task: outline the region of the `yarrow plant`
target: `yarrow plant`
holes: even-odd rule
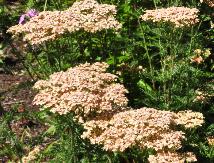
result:
[[[46,108],[50,108],[51,112],[60,114],[61,115],[66,114],[72,112],[76,114],[77,118],[81,118],[86,119],[92,117],[94,113],[101,113],[107,111],[117,110],[117,109],[127,105],[128,100],[125,96],[126,90],[123,85],[115,83],[117,76],[109,73],[105,72],[108,67],[108,64],[98,62],[93,64],[86,63],[69,69],[65,72],[57,72],[51,75],[49,81],[41,80],[35,83],[34,88],[38,89],[39,93],[35,97],[33,102],[34,104],[43,106]]]
[[[162,111],[151,108],[143,108],[134,110],[126,106],[128,101],[124,94],[128,92],[123,85],[114,83],[118,76],[105,72],[109,64],[97,62],[93,64],[86,63],[69,69],[65,72],[58,72],[51,75],[49,80],[41,80],[34,84],[34,88],[40,90],[33,100],[34,104],[49,108],[51,112],[60,114],[61,115],[71,112],[75,114],[75,118],[82,124],[85,130],[81,137],[84,139],[89,139],[92,144],[96,144],[103,145],[104,150],[116,152],[117,151],[123,152],[127,149],[136,146],[142,150],[150,148],[154,149],[157,153],[157,155],[148,157],[150,162],[154,162],[163,157],[167,160],[181,161],[182,160],[195,161],[195,156],[192,154],[185,154],[177,153],[177,150],[182,147],[182,142],[185,138],[185,133],[181,131],[175,131],[175,125],[182,125],[186,128],[194,128],[202,125],[204,121],[204,116],[200,113],[189,111],[183,111],[176,113],[168,111]]]
[[[193,113],[191,115],[188,113],[192,111],[174,113],[169,111],[162,111],[151,108],[143,108],[135,110],[128,110],[114,114],[111,119],[110,117],[107,121],[105,116],[103,119],[102,116],[96,118],[83,124],[85,129],[88,130],[83,133],[82,138],[88,138],[92,144],[100,144],[104,146],[103,148],[108,151],[120,151],[122,152],[131,147],[136,146],[142,149],[151,148],[155,149],[158,155],[154,156],[149,156],[149,162],[157,162],[158,160],[164,162],[184,162],[185,160],[192,161],[197,161],[194,155],[189,153],[183,154],[175,152],[182,147],[182,141],[185,137],[185,133],[181,131],[177,131],[173,129],[173,126],[178,125],[183,125],[188,128],[200,126],[204,122],[202,113],[194,113],[197,116],[193,118]]]
[[[102,5],[94,0],[80,0],[71,2],[65,1],[54,4],[46,1],[43,12],[38,12],[33,9],[25,13],[20,17],[19,24],[10,28],[8,32],[12,34],[16,41],[26,45],[22,48],[18,46],[12,46],[11,50],[21,61],[34,80],[41,79],[33,85],[37,92],[32,103],[40,106],[41,112],[29,113],[30,117],[35,115],[35,119],[44,124],[48,128],[36,141],[30,140],[34,144],[25,145],[19,155],[21,162],[42,162],[50,160],[54,162],[139,162],[166,163],[171,162],[176,163],[196,161],[205,162],[214,162],[210,158],[214,158],[206,148],[202,149],[201,144],[213,149],[213,108],[209,103],[212,99],[212,85],[211,80],[213,75],[209,74],[213,61],[213,54],[212,43],[213,29],[210,29],[212,16],[212,0],[201,0],[202,4],[198,1],[150,1],[112,1]],[[33,6],[40,9],[43,2],[29,1],[27,7]],[[27,154],[23,153],[28,151],[29,147],[37,147]],[[16,16],[11,18],[11,23],[18,20]],[[16,122],[11,121],[10,127],[15,126]],[[184,108],[189,108],[194,110],[180,111]],[[201,127],[205,120],[202,114],[206,115],[206,123]],[[42,145],[48,143],[44,151]],[[200,109],[201,113],[193,112]],[[124,86],[117,82],[122,81]],[[17,151],[21,151],[19,145]],[[28,141],[29,136],[25,134]],[[6,141],[2,139],[1,143]]]
[[[45,11],[41,12],[36,16],[32,18],[27,22],[23,25],[24,17],[26,16],[22,16],[20,20],[20,24],[13,26],[8,29],[8,32],[12,33],[14,37],[24,33],[24,40],[29,42],[29,43],[34,45],[43,43],[43,42],[59,38],[62,34],[75,32],[76,31],[82,30],[93,33],[99,31],[106,29],[113,29],[117,30],[121,28],[121,24],[113,17],[116,15],[116,6],[104,4],[100,4],[93,0],[83,0],[85,1],[75,2],[71,7],[64,11]],[[34,16],[34,12],[29,12],[28,14],[31,18],[33,14]]]
[[[170,8],[166,8],[151,10],[146,10],[144,15],[141,16],[141,19],[144,21],[163,22],[168,22],[172,23],[176,27],[190,26],[195,24],[199,22],[199,18],[198,20],[197,15],[199,12],[199,10],[195,8],[179,7],[168,7]]]
[[[181,141],[184,137],[184,133],[179,131],[177,132],[171,130],[170,126],[173,122],[175,115],[168,111],[159,111],[155,109],[151,108],[140,108],[142,109],[124,111],[116,114],[109,120],[104,121],[101,116],[98,120],[87,121],[89,122],[84,123],[84,128],[88,130],[82,134],[82,138],[89,138],[92,144],[103,144],[105,150],[114,151],[120,151],[122,152],[128,148],[132,146],[136,145],[141,148],[153,148],[158,151],[166,148],[173,149],[177,149],[181,147]]]
[[[192,128],[200,126],[204,123],[204,118],[202,113],[197,112],[193,112],[189,110],[185,111],[181,111],[177,113],[177,115],[178,119],[175,120],[177,124],[184,125],[186,129],[187,128]]]

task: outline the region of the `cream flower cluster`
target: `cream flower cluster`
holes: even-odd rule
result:
[[[34,160],[38,157],[37,156],[40,152],[42,148],[41,146],[37,146],[31,151],[30,151],[28,155],[23,157],[22,159],[22,163],[28,163],[34,161],[36,161]]]
[[[115,83],[117,76],[109,73],[105,72],[108,67],[108,64],[98,62],[93,64],[86,63],[69,69],[65,72],[58,72],[51,75],[49,80],[41,80],[35,83],[34,88],[39,89],[39,93],[35,97],[33,101],[34,104],[44,106],[45,108],[49,108],[52,113],[66,114],[70,112],[74,112],[77,116],[85,118],[90,116],[94,113],[98,114],[106,111],[110,111],[127,105],[128,100],[125,96],[126,90],[123,85]]]
[[[99,31],[106,29],[114,29],[118,30],[122,25],[115,19],[116,11],[116,6],[104,4],[100,4],[93,0],[83,0],[85,1],[75,2],[71,7],[64,11],[44,11],[39,13],[38,16],[32,17],[29,21],[24,24],[21,24],[13,26],[8,29],[8,32],[12,33],[14,36],[19,36],[20,34],[24,34],[24,41],[28,41],[32,44],[40,44],[46,41],[50,40],[54,40],[63,34],[67,33],[71,33],[77,31],[82,30],[93,33]]]
[[[140,108],[142,109],[124,111],[116,114],[109,120],[102,120],[101,118],[98,120],[93,120],[86,122],[83,124],[86,131],[83,133],[82,138],[88,138],[92,144],[102,144],[105,150],[112,151],[123,151],[128,148],[136,145],[141,148],[153,148],[157,151],[161,151],[165,148],[172,149],[179,149],[181,146],[181,141],[184,137],[184,133],[180,131],[175,131],[170,128],[170,126],[173,122],[176,117],[174,113],[167,111],[161,111],[151,108]]]
[[[214,137],[212,136],[208,136],[210,137],[207,137],[208,144],[211,146],[214,146]]]
[[[190,152],[184,154],[180,154],[173,152],[159,152],[161,153],[157,153],[157,155],[149,155],[149,158],[148,159],[150,163],[180,163],[189,162],[193,162],[197,161],[197,160],[194,154]]]
[[[199,20],[197,17],[199,10],[195,8],[179,7],[171,7],[167,8],[152,10],[146,10],[144,15],[140,16],[143,21],[147,21],[150,20],[154,22],[169,22],[175,25],[175,27],[191,26],[192,25],[196,24]]]
[[[206,3],[208,6],[213,7],[214,7],[214,1],[212,0],[200,0],[201,3]]]
[[[201,126],[204,122],[204,118],[202,113],[198,112],[195,112],[188,110],[184,111],[181,111],[177,113],[177,118],[175,120],[176,124],[179,124],[185,126],[185,128],[193,128]]]
[[[85,129],[81,137],[85,139],[89,139],[92,144],[96,144],[103,145],[103,148],[108,151],[120,151],[122,152],[131,147],[136,146],[142,149],[149,148],[156,149],[157,155],[149,157],[150,162],[156,162],[162,160],[172,160],[172,162],[184,162],[187,158],[185,154],[176,153],[176,151],[182,147],[182,140],[185,139],[184,132],[175,130],[175,125],[183,125],[188,128],[200,126],[204,121],[203,115],[200,113],[189,111],[183,111],[176,113],[168,111],[163,111],[151,108],[132,109],[127,107],[128,100],[125,96],[126,90],[123,85],[116,84],[117,76],[106,72],[109,64],[97,62],[93,64],[86,63],[69,69],[65,72],[58,72],[51,75],[49,80],[41,80],[35,83],[34,88],[40,90],[33,100],[34,104],[43,106],[50,109],[52,113],[66,114],[69,112],[74,112],[79,122],[81,122]],[[193,156],[188,158],[194,158]]]
[[[89,139],[92,144],[98,144],[103,145],[103,148],[108,151],[120,151],[122,152],[129,148],[136,146],[142,149],[148,148],[152,148],[157,151],[157,155],[153,155],[149,157],[149,161],[154,163],[158,162],[175,162],[196,161],[195,155],[188,153],[179,153],[175,152],[182,147],[182,140],[185,139],[184,132],[174,130],[176,125],[181,124],[187,127],[199,126],[204,121],[200,121],[201,117],[198,112],[194,114],[190,111],[176,113],[168,111],[161,111],[156,109],[150,108],[143,108],[134,110],[130,108],[123,109],[125,110],[114,114],[109,114],[110,116],[103,114],[104,117],[102,119],[102,115],[92,120],[85,122],[83,125],[86,130],[81,137],[85,139]],[[195,120],[184,119],[184,121],[181,121],[182,117],[189,117]],[[186,126],[185,121],[187,124]]]

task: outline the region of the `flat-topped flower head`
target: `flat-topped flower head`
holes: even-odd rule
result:
[[[38,89],[39,93],[35,97],[33,102],[34,104],[43,106],[46,108],[50,108],[50,112],[61,114],[66,114],[72,112],[76,114],[77,118],[83,118],[87,119],[94,115],[108,111],[120,109],[122,107],[126,106],[128,101],[124,94],[128,92],[123,85],[114,82],[117,80],[117,76],[109,73],[105,72],[108,67],[108,64],[98,62],[93,64],[86,63],[69,69],[65,72],[57,72],[51,75],[49,80],[41,80],[35,83],[34,88]]]
[[[8,30],[8,32],[12,33],[14,37],[18,37],[20,34],[24,34],[24,40],[29,42],[29,43],[34,45],[36,44],[40,44],[44,42],[54,40],[66,33],[70,33],[82,30],[93,33],[103,30],[112,29],[117,30],[121,28],[121,24],[115,19],[116,10],[116,6],[104,4],[100,4],[93,0],[83,0],[85,1],[75,2],[69,9],[62,11],[44,11],[37,14],[36,10],[31,10],[26,14],[20,18],[19,25],[12,26]],[[33,17],[29,21],[25,21],[26,16]]]
[[[133,146],[137,147],[141,149],[152,148],[158,153],[156,156],[151,156],[149,159],[150,162],[158,162],[163,159],[166,163],[168,159],[169,160],[177,162],[188,161],[195,161],[194,155],[189,154],[181,155],[175,152],[182,147],[182,142],[185,138],[184,132],[175,130],[178,124],[183,125],[186,127],[196,127],[203,122],[199,120],[203,118],[199,113],[189,111],[176,113],[168,111],[163,111],[152,108],[144,108],[138,109],[133,109],[127,108],[122,111],[109,115],[103,114],[92,119],[82,124],[86,130],[82,135],[82,138],[88,138],[92,144],[96,144],[103,145],[104,150],[109,151],[118,151],[122,152],[129,148],[132,148]],[[190,120],[191,117],[192,121],[185,119],[182,121],[177,121],[184,116],[183,114],[188,114],[191,112],[191,116],[186,115]]]
[[[198,112],[194,112],[190,110],[184,110],[186,111],[181,111],[176,114],[177,118],[175,118],[175,119],[176,124],[182,125],[186,127],[187,128],[193,128],[197,127],[202,126],[202,125],[204,122],[204,117],[202,113]]]
[[[193,153],[189,152],[185,153],[169,152],[160,152],[155,155],[149,155],[148,161],[151,163],[180,163],[191,162],[195,162],[197,161],[196,157]]]
[[[181,148],[181,141],[184,137],[184,133],[180,131],[174,131],[171,127],[174,123],[173,119],[177,116],[173,113],[168,111],[161,111],[151,108],[143,108],[135,110],[129,110],[117,113],[113,115],[111,119],[101,118],[85,122],[83,125],[86,130],[83,134],[81,138],[88,138],[92,144],[99,144],[104,146],[103,148],[108,151],[123,151],[133,146],[137,146],[143,149],[146,148],[153,148],[157,151],[161,151],[164,149],[168,149],[175,150]]]
[[[197,15],[199,11],[199,10],[195,8],[179,7],[168,7],[170,8],[166,8],[151,10],[146,10],[144,15],[141,16],[141,19],[144,21],[163,22],[169,22],[176,26],[174,27],[179,27],[190,26],[195,24],[199,22]]]

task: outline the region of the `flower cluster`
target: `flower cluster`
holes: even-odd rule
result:
[[[82,30],[93,33],[105,29],[117,29],[121,28],[121,24],[115,19],[116,11],[116,6],[104,4],[100,4],[93,0],[83,0],[85,1],[75,2],[71,7],[64,11],[45,11],[41,12],[36,16],[32,18],[27,22],[25,24],[21,24],[13,26],[8,29],[8,32],[12,33],[15,36],[19,36],[20,34],[24,34],[24,40],[28,41],[32,44],[40,44],[46,41],[54,40],[61,36],[61,35],[69,32],[70,33],[77,31]]]
[[[200,113],[189,111],[183,111],[176,113],[168,111],[163,111],[151,108],[132,109],[127,107],[128,100],[125,96],[126,90],[123,85],[116,84],[117,76],[109,73],[105,72],[109,64],[97,62],[93,64],[86,63],[69,69],[65,72],[58,72],[51,75],[49,80],[41,80],[34,84],[34,88],[40,90],[33,100],[34,104],[43,106],[46,108],[50,108],[50,111],[54,113],[65,114],[73,112],[78,121],[81,122],[85,129],[81,137],[85,139],[89,139],[92,144],[96,144],[103,145],[103,148],[108,151],[120,151],[122,152],[131,147],[136,146],[141,149],[152,148],[157,151],[157,156],[150,156],[150,162],[156,162],[162,160],[172,160],[172,162],[177,162],[185,160],[195,160],[195,156],[176,153],[176,151],[182,147],[182,141],[185,137],[184,132],[175,130],[175,125],[182,125],[188,128],[200,126],[204,121],[203,115]]]
[[[177,118],[175,120],[176,124],[183,125],[187,128],[194,128],[200,126],[204,123],[204,119],[203,114],[199,112],[195,112],[188,110],[184,111],[181,111],[177,113]]]
[[[31,151],[30,151],[28,155],[23,157],[22,159],[22,163],[28,163],[34,161],[36,161],[34,160],[38,157],[37,156],[40,152],[42,147],[41,146],[37,146]]]
[[[208,6],[213,7],[214,7],[214,1],[212,0],[200,0],[201,3],[206,3]]]
[[[46,108],[50,108],[51,112],[62,114],[66,114],[70,112],[74,112],[78,118],[88,118],[94,113],[98,114],[106,111],[110,111],[127,105],[128,100],[125,96],[126,90],[123,85],[115,83],[117,76],[109,73],[105,72],[108,67],[108,64],[98,62],[93,64],[86,63],[69,69],[65,72],[58,72],[51,75],[49,81],[41,80],[34,84],[34,88],[39,89],[39,93],[35,97],[33,103],[37,105],[41,105]]]
[[[145,14],[141,16],[141,19],[145,21],[152,20],[150,21],[157,22],[169,22],[175,25],[175,27],[177,27],[190,26],[195,24],[199,21],[197,17],[199,10],[195,8],[179,7],[171,7],[167,8],[152,10],[146,10]]]
[[[196,95],[195,100],[194,98],[193,102],[199,102],[203,103],[206,102],[207,98],[209,95],[204,92],[200,91],[201,90],[197,90],[195,91]]]
[[[174,126],[179,124],[186,125],[186,127],[193,127],[193,125],[198,126],[202,124],[200,113],[195,113],[188,111],[176,113],[168,111],[161,111],[156,109],[150,108],[143,108],[135,110],[129,108],[125,108],[127,109],[111,115],[113,117],[100,116],[93,119],[84,123],[83,125],[86,130],[82,135],[82,138],[88,138],[92,144],[98,144],[103,145],[103,148],[108,151],[120,151],[122,152],[131,147],[136,146],[142,149],[148,148],[152,148],[156,150],[157,155],[153,155],[148,158],[150,162],[178,162],[193,161],[197,161],[194,155],[189,153],[185,153],[181,154],[176,152],[176,150],[180,149],[182,145],[182,141],[185,137],[184,132],[180,131],[176,131]],[[183,121],[179,120],[185,117],[191,118],[194,120],[187,119],[187,118]]]
[[[83,133],[82,138],[88,138],[92,144],[102,144],[105,150],[114,151],[123,151],[132,146],[138,145],[141,148],[153,148],[157,151],[163,150],[164,148],[173,149],[177,149],[181,147],[181,141],[184,137],[184,133],[179,131],[173,131],[170,126],[175,118],[175,114],[171,112],[167,111],[161,111],[151,108],[140,108],[142,109],[124,111],[116,114],[109,120],[104,120],[101,118],[98,120],[92,120],[87,122],[83,124],[86,131]]]
[[[191,58],[191,62],[194,63],[200,64],[202,62],[211,55],[210,49],[200,50],[202,49],[196,49],[193,54],[194,54]]]
[[[194,154],[190,152],[183,154],[181,154],[173,152],[159,152],[161,153],[157,153],[157,155],[149,155],[149,158],[148,159],[150,163],[180,163],[189,162],[193,162],[197,161],[197,160]]]
[[[211,146],[214,146],[214,136],[211,136],[207,137],[208,144]]]

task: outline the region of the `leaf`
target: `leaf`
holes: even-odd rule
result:
[[[142,79],[138,81],[137,85],[142,89],[147,92],[152,92],[152,88],[146,83],[142,80]]]
[[[94,60],[98,61],[101,61],[102,57],[98,57]]]
[[[2,59],[0,59],[0,64],[3,64],[4,63]]]
[[[107,62],[109,65],[113,65],[115,62],[115,58],[116,57],[112,56],[108,59],[107,58]]]
[[[141,79],[142,80],[139,80],[137,84],[138,86],[139,88],[140,86],[141,91],[142,89],[144,93],[152,99],[154,100],[158,97],[155,96],[157,96],[155,91],[151,88],[151,86]]]
[[[54,135],[56,131],[56,129],[55,125],[51,125],[45,133],[46,134]]]
[[[119,61],[119,63],[125,62],[125,61],[129,60],[131,55],[127,52],[124,52],[122,56],[120,56],[117,58]]]
[[[51,152],[51,151],[55,144],[58,144],[58,140],[54,141],[52,143],[48,145],[46,149],[45,148],[44,153],[48,153]]]

